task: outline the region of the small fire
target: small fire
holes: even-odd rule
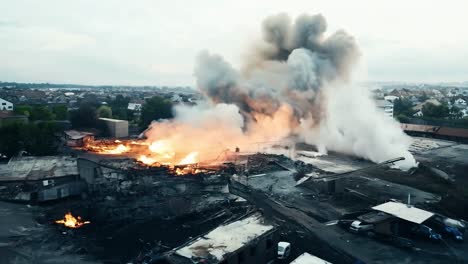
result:
[[[122,144],[119,144],[118,146],[114,148],[104,149],[103,150],[104,153],[109,154],[121,154],[129,151],[130,149],[130,148]]]
[[[54,221],[58,224],[62,224],[65,226],[69,228],[79,228],[86,224],[90,224],[90,221],[82,221],[81,217],[77,215],[76,219],[71,213],[72,212],[67,212],[69,213],[65,214],[64,219]]]

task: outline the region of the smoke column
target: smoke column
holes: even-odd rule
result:
[[[265,19],[262,25],[263,38],[253,45],[241,70],[235,69],[219,55],[201,52],[197,59],[195,70],[198,89],[206,96],[206,103],[195,107],[179,106],[175,107],[175,120],[154,122],[146,134],[148,140],[153,141],[164,139],[171,143],[173,148],[183,153],[198,151],[201,158],[210,159],[221,150],[239,147],[243,150],[255,151],[255,142],[286,140],[310,143],[318,146],[321,152],[332,150],[356,155],[377,162],[403,156],[407,159],[398,165],[402,168],[409,168],[417,164],[408,150],[410,139],[401,130],[395,121],[384,116],[376,107],[370,96],[369,91],[350,82],[352,70],[361,55],[353,37],[342,31],[338,31],[326,37],[327,22],[322,15],[301,15],[293,22],[287,14],[278,14]]]

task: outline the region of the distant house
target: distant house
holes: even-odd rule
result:
[[[423,115],[422,111],[420,110],[414,114],[412,115],[415,117],[422,117]]]
[[[140,103],[129,103],[127,108],[128,110],[137,111],[137,112],[141,111],[142,107],[142,104]]]
[[[13,111],[13,103],[12,103],[1,98],[0,99],[0,111]]]
[[[413,107],[413,110],[420,111],[418,110],[422,110],[423,106],[428,103],[431,103],[437,106],[441,105],[441,104],[438,100],[434,99],[429,99],[424,102],[417,105]]]
[[[468,117],[468,108],[466,109],[461,110],[462,116],[462,118],[467,117]]]
[[[465,100],[462,98],[457,98],[459,99],[455,100],[455,105],[459,105],[466,106],[467,104],[466,100]]]
[[[385,96],[384,98],[386,101],[390,101],[390,102],[394,103],[395,100],[399,98],[399,97],[391,95],[387,95],[389,96]]]

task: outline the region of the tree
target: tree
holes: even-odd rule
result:
[[[145,128],[154,120],[173,118],[172,107],[172,102],[159,96],[154,96],[154,97],[147,99],[145,103],[142,108],[141,114],[140,127]]]
[[[53,107],[52,112],[54,113],[56,121],[57,120],[67,120],[68,118],[68,109],[66,105],[58,105]]]
[[[32,155],[52,155],[56,154],[59,142],[58,138],[55,136],[58,131],[58,127],[54,124],[49,122],[43,122],[38,124],[30,123],[29,124],[23,123],[14,123],[3,126],[0,129],[0,153],[9,157],[16,155],[23,150]]]
[[[413,105],[411,101],[411,100],[404,98],[399,98],[394,101],[394,115],[396,116],[403,115],[407,116],[411,116],[413,115],[415,111],[412,109]]]
[[[96,108],[89,104],[83,104],[81,105],[80,105],[79,109],[74,111],[70,113],[71,115],[70,121],[71,121],[73,127],[76,128],[82,128],[84,127],[93,128],[97,127],[98,122]]]
[[[461,119],[463,115],[463,114],[459,108],[455,106],[451,106],[453,107],[451,108],[449,113],[450,117],[450,118],[455,119]]]
[[[14,112],[20,115],[24,115],[29,117],[32,111],[32,107],[28,105],[16,105],[15,108]]]
[[[51,155],[56,154],[59,142],[56,134],[59,130],[57,126],[53,123],[47,122],[43,122],[38,124],[27,124],[20,126],[20,130],[19,132],[21,141],[23,142],[23,146],[25,151],[32,155],[37,156]]]
[[[424,117],[440,118],[444,118],[449,116],[449,112],[450,112],[448,108],[445,104],[437,105],[429,102],[425,104],[424,104],[422,108],[422,112]]]
[[[30,120],[45,120],[45,121],[54,119],[54,114],[45,106],[34,106],[32,109],[32,111],[29,116]]]
[[[97,113],[98,117],[103,118],[112,118],[112,110],[109,106],[103,105],[97,109]]]
[[[18,123],[14,123],[12,124],[5,125],[1,127],[0,128],[0,154],[7,155],[5,156],[9,157],[16,155],[21,149],[22,151],[22,143],[20,139],[19,138],[19,127],[22,125]]]
[[[124,97],[124,96],[120,94],[115,97],[115,98],[110,104],[112,108],[127,108],[129,101],[130,103],[130,98],[128,97]]]

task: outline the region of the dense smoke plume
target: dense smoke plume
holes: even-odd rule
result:
[[[154,122],[146,135],[150,141],[167,140],[175,150],[183,155],[195,151],[200,155],[201,160],[215,159],[225,149],[234,150],[237,146],[243,151],[259,151],[260,142],[287,141],[291,143],[304,142],[317,145],[322,152],[333,150],[357,155],[378,163],[396,157],[404,156],[407,160],[399,165],[407,168],[415,165],[414,159],[407,150],[410,142],[395,122],[378,111],[367,90],[358,86],[353,86],[350,82],[352,70],[361,55],[353,37],[342,31],[338,31],[326,37],[327,22],[322,15],[301,15],[293,23],[288,15],[280,14],[266,18],[263,23],[263,39],[253,45],[241,70],[236,70],[220,56],[204,51],[198,56],[195,71],[198,89],[206,96],[206,103],[195,107],[179,106],[175,108],[175,120]]]

